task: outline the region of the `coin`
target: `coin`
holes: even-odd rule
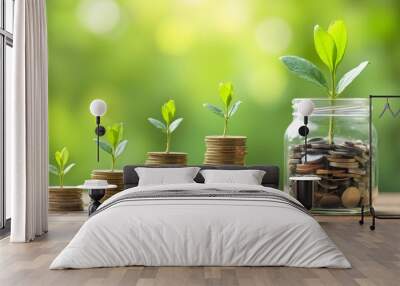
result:
[[[311,143],[311,148],[316,149],[328,149],[328,150],[332,149],[333,146],[331,144],[319,143],[313,143],[312,145]]]
[[[316,172],[317,175],[330,175],[344,173],[345,171],[346,170],[338,169],[317,169]]]
[[[333,162],[329,162],[329,165],[333,167],[344,168],[350,168],[354,169],[359,167],[359,163],[358,162],[348,163]]]
[[[356,159],[354,158],[344,158],[332,156],[328,156],[326,157],[328,161],[332,162],[343,163],[352,163],[356,162]]]
[[[339,173],[332,175],[335,177],[344,178],[342,177],[349,178],[358,178],[361,176],[357,174],[343,173]]]
[[[311,138],[307,141],[310,143],[319,143],[326,144],[327,142],[326,140],[320,137],[314,137],[312,138]]]
[[[244,165],[244,159],[247,153],[246,146],[246,142],[247,138],[242,136],[207,136],[205,139],[206,147],[206,151],[204,157],[204,164],[209,165]]]
[[[359,162],[364,165],[364,163],[365,165],[368,161],[369,160],[360,156],[355,156],[355,159]]]
[[[307,156],[307,164],[319,164],[323,162],[325,157],[326,156],[324,156],[320,154],[317,155],[309,154]],[[305,163],[305,155],[301,160],[302,163]]]
[[[300,173],[301,174],[313,173],[314,171],[323,167],[322,165],[318,164],[311,164],[305,163],[307,164],[298,164],[296,167],[296,172]]]
[[[361,175],[366,175],[366,171],[362,169],[348,169],[348,172],[351,173]]]
[[[329,150],[327,149],[319,149],[309,148],[311,149],[307,149],[307,153],[310,154],[316,155],[321,154],[328,154]]]

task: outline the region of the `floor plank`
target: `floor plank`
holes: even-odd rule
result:
[[[336,269],[311,269],[280,267],[132,267],[124,267],[103,269],[65,270],[52,271],[48,270],[49,264],[75,234],[86,219],[86,213],[81,212],[73,213],[52,213],[49,218],[49,233],[29,244],[10,244],[7,238],[0,240],[0,285],[4,286],[35,285],[67,286],[80,285],[125,285],[148,286],[178,286],[182,285],[205,286],[227,285],[232,286],[301,285],[308,286],[327,285],[384,286],[399,285],[398,278],[400,271],[400,220],[378,220],[376,232],[369,231],[368,224],[362,226],[358,225],[358,217],[316,217],[331,238],[345,254],[352,264],[353,268],[348,270]],[[393,206],[393,197],[385,200]]]

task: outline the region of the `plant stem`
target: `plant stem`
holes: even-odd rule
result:
[[[331,115],[329,119],[329,125],[328,138],[328,142],[329,144],[333,144],[334,140],[335,130],[335,119],[333,115]],[[335,100],[334,98],[331,98],[331,106],[334,106]],[[334,113],[334,111],[331,112]]]
[[[228,114],[229,106],[225,106],[224,122],[224,127],[223,136],[225,137],[227,135],[228,127],[228,121],[229,119]]]
[[[115,155],[113,153],[112,155],[112,172],[114,172],[116,161]]]
[[[169,125],[167,125],[166,138],[167,136],[166,145],[166,151],[164,152],[169,153],[170,149],[170,141],[171,137],[170,139]]]
[[[334,140],[335,130],[335,119],[333,115],[333,113],[336,111],[332,110],[332,114],[329,119],[328,141],[329,144],[333,144]],[[330,103],[332,107],[334,106],[336,97],[336,74],[335,76],[336,70],[334,69],[331,74],[332,86],[332,90],[330,94]]]
[[[227,133],[228,127],[228,119],[225,115],[224,120],[224,127],[223,136],[225,137]]]
[[[64,176],[61,172],[59,176],[60,183],[60,187],[62,190],[64,183]]]

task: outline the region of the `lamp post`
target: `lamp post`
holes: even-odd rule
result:
[[[106,130],[104,126],[100,125],[100,118],[105,114],[107,110],[107,106],[106,102],[100,99],[96,99],[91,102],[90,107],[90,111],[92,115],[96,117],[96,125],[95,133],[97,136],[97,162],[99,162],[99,137],[103,136],[106,132]]]
[[[313,195],[315,184],[315,182],[320,180],[321,178],[314,176],[304,176],[298,177],[296,176],[289,179],[295,181],[296,185],[296,196],[299,201],[309,210],[311,210],[313,206]],[[297,110],[299,114],[303,116],[304,124],[298,130],[299,134],[305,138],[304,147],[304,151],[305,155],[303,164],[307,164],[307,136],[309,133],[308,122],[308,118],[312,113],[315,107],[313,101],[309,99],[305,99],[300,102],[297,106]]]
[[[304,163],[307,163],[307,136],[309,133],[309,128],[307,127],[308,123],[308,118],[312,113],[314,109],[315,106],[312,100],[308,99],[305,99],[300,102],[297,107],[298,112],[304,117],[304,125],[300,127],[298,131],[300,135],[304,137],[305,138],[304,151],[305,152]]]

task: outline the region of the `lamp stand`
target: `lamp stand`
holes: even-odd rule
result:
[[[100,116],[96,116],[96,124],[97,126],[95,130],[95,134],[97,135],[97,162],[99,162],[99,138],[105,134],[106,132],[105,128],[101,125],[100,124]]]
[[[308,116],[304,116],[304,125],[300,127],[298,131],[300,135],[304,137],[305,141],[304,149],[305,155],[304,159],[304,163],[307,163],[307,135],[309,134],[309,130],[307,126],[308,124]]]

